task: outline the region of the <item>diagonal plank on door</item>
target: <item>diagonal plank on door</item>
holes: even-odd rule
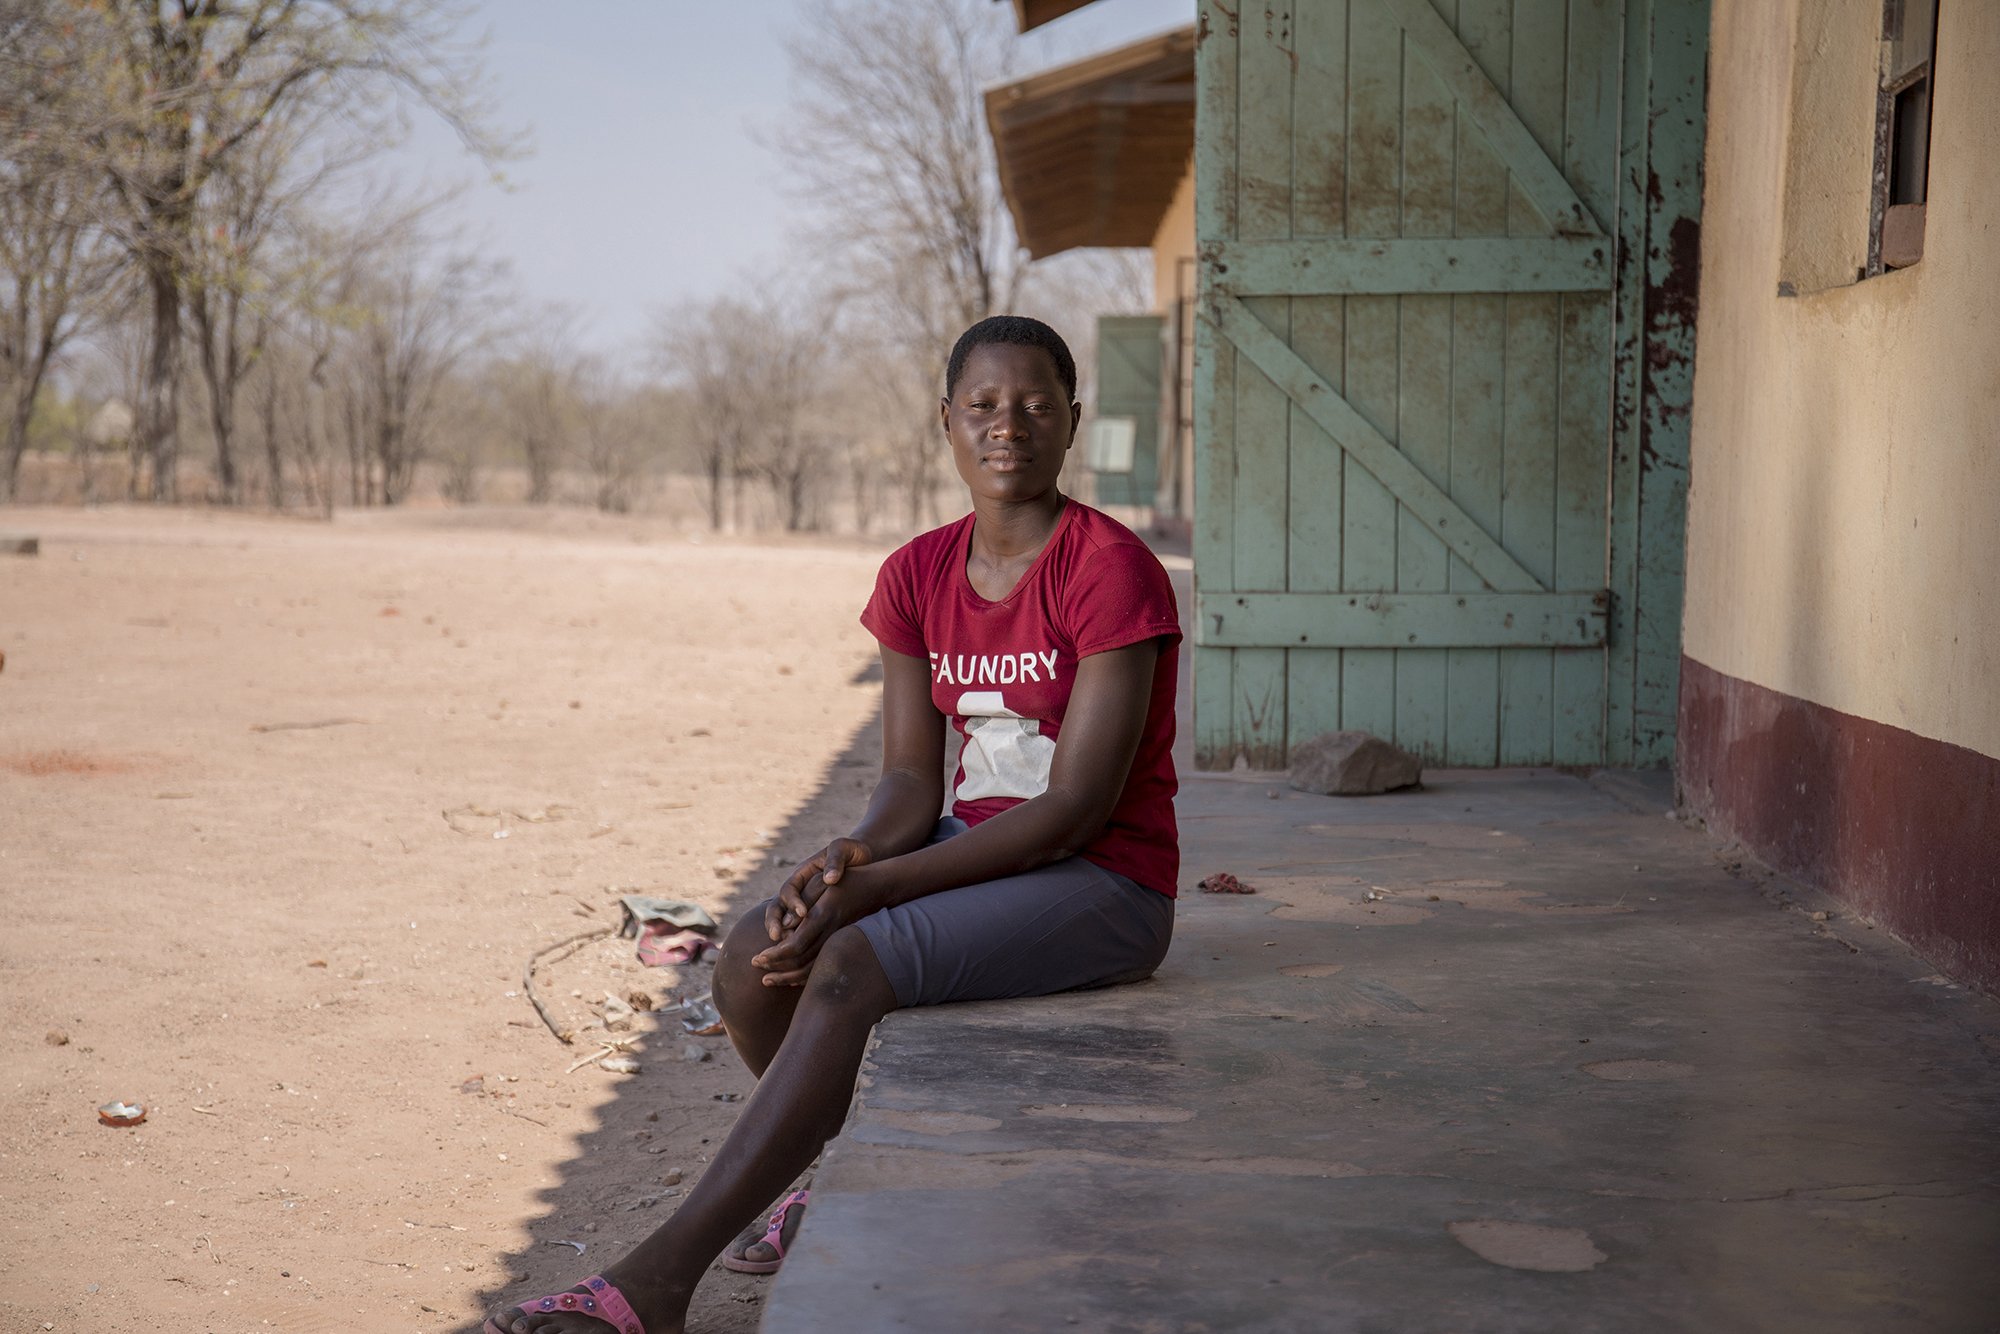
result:
[[[1428,0],[1382,0],[1388,10],[1402,26],[1411,48],[1434,70],[1468,113],[1554,233],[1565,236],[1603,236],[1602,228],[1577,196],[1575,189],[1533,135],[1509,101],[1480,68],[1476,60]]]
[[[1333,438],[1339,447],[1383,484],[1416,517],[1496,591],[1546,592],[1545,587],[1441,489],[1231,294],[1213,290],[1206,314],[1233,345]]]

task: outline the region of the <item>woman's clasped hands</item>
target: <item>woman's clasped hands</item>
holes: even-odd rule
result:
[[[753,965],[765,971],[764,986],[803,986],[821,949],[834,932],[882,906],[871,901],[862,877],[851,873],[874,859],[868,845],[852,838],[838,838],[794,869],[775,898],[765,906],[765,927],[773,945],[752,958]]]

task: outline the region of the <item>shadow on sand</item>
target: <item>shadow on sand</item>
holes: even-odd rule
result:
[[[497,1257],[509,1279],[481,1292],[482,1309],[562,1289],[613,1261],[670,1215],[730,1128],[755,1082],[722,1038],[709,1038],[714,1059],[697,1065],[679,1059],[687,1040],[675,1015],[640,1015],[642,1072],[620,1081],[613,1096],[598,1110],[596,1127],[580,1136],[557,1181],[540,1192],[541,1212],[527,1225],[533,1241]],[[881,761],[880,705],[823,771],[815,793],[782,827],[753,865],[741,874],[719,919],[725,932],[740,913],[768,898],[797,860],[852,829],[863,812]],[[757,1328],[766,1277],[740,1275],[712,1265],[695,1297],[688,1326],[701,1334],[747,1334]],[[677,981],[676,989],[696,994],[707,988],[711,965],[659,971],[656,985]],[[656,1141],[678,1132],[683,1147],[675,1156],[656,1152]],[[881,682],[880,664],[872,664],[854,677],[855,685]],[[682,1175],[676,1186],[666,1184],[676,1170]]]
[[[646,1038],[642,1072],[625,1080],[600,1110],[597,1128],[581,1136],[557,1183],[542,1191],[543,1210],[528,1226],[534,1241],[500,1257],[510,1279],[481,1293],[482,1308],[560,1290],[615,1260],[666,1218],[735,1121],[739,1103],[716,1095],[747,1097],[755,1082],[721,1039],[709,1039],[716,1059],[693,1066],[676,1059],[685,1041],[674,1017],[641,1016]],[[770,896],[795,862],[852,829],[864,810],[881,762],[880,704],[827,767],[814,794],[785,824],[754,866],[740,876],[721,921],[725,930],[738,913]],[[752,1334],[759,1326],[767,1277],[739,1275],[712,1264],[694,1298],[689,1317],[690,1334]],[[1184,644],[1179,660],[1179,729],[1175,762],[1184,774],[1192,768],[1191,653]],[[671,1164],[647,1151],[651,1136],[685,1129],[696,1160]],[[1183,560],[1169,567],[1186,634],[1192,601],[1192,578]],[[957,764],[957,738],[948,731],[944,763],[947,787]],[[872,662],[853,677],[853,684],[881,684],[880,663]],[[672,1167],[684,1173],[676,1195],[668,1195],[663,1178]],[[705,989],[706,981],[689,978],[691,993]],[[563,1241],[585,1243],[581,1256]]]

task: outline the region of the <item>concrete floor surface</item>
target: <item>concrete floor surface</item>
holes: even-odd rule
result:
[[[2000,1317],[2000,1005],[1947,982],[1893,941],[1666,817],[1656,781],[1521,771],[1431,773],[1424,789],[1363,800],[1311,797],[1259,776],[1190,777],[1180,800],[1186,884],[1226,869],[1259,888],[1247,897],[1184,893],[1169,960],[1154,980],[1108,991],[896,1013],[880,1029],[853,1118],[819,1174],[811,1214],[766,1302],[769,1334],[922,1331],[1996,1330]]]

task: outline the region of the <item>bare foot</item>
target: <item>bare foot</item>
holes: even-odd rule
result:
[[[765,1240],[769,1231],[770,1217],[761,1217],[742,1233],[725,1253],[728,1257],[755,1264],[765,1264],[780,1261],[783,1256]],[[784,1214],[780,1237],[781,1246],[788,1253],[805,1214],[806,1203],[801,1201],[786,1208],[780,1203]],[[791,1192],[785,1199],[791,1199]]]

